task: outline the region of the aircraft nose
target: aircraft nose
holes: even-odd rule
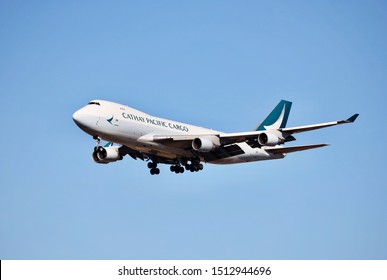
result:
[[[76,125],[82,129],[87,128],[85,127],[90,127],[93,122],[92,121],[93,116],[88,113],[84,108],[81,108],[73,114],[72,118]]]
[[[90,131],[96,129],[96,127],[98,123],[99,117],[97,113],[93,111],[90,111],[90,109],[86,107],[87,108],[84,107],[76,111],[72,116],[73,120],[77,126],[81,129],[85,131]]]
[[[81,117],[80,110],[79,110],[75,112],[72,117],[74,122],[79,126],[81,123]]]

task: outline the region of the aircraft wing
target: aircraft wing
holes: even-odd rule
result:
[[[186,150],[192,150],[192,141],[199,137],[211,137],[216,136],[222,139],[220,134],[207,134],[203,135],[170,135],[172,136],[154,135],[152,140],[171,147],[178,148]],[[216,149],[212,151],[206,152],[198,152],[207,161],[217,160],[233,156],[244,154],[244,152],[239,146],[235,144],[235,142],[229,144],[222,142],[220,146]]]
[[[255,131],[236,133],[221,133],[194,135],[148,135],[144,137],[144,140],[158,142],[163,144],[186,149],[190,149],[192,146],[192,141],[197,138],[202,137],[215,136],[219,138],[221,146],[250,141],[255,141],[261,133],[269,133],[272,131],[277,134],[278,132],[282,135],[285,142],[294,140],[296,139],[290,135],[294,134],[309,131],[342,124],[353,123],[360,114],[356,114],[345,120],[341,120],[337,121],[311,125],[288,128],[281,128],[273,130]],[[315,148],[319,147],[312,145],[310,146],[303,146],[302,148],[298,147],[298,151]],[[283,153],[294,152],[295,147],[283,148],[284,149],[292,149],[287,151],[281,150]],[[278,148],[269,147],[265,149],[267,150],[271,149],[274,154]]]
[[[219,137],[220,140],[222,144],[230,144],[234,143],[243,142],[247,139],[256,137],[263,132],[253,131],[252,132],[232,133],[228,134],[226,133],[212,134],[190,135],[172,135],[168,136],[162,135],[154,135],[153,137],[153,141],[166,143],[179,142],[185,141],[191,143],[195,139],[200,137],[213,136]]]
[[[293,134],[314,130],[332,126],[343,124],[352,123],[356,120],[359,115],[360,114],[354,114],[354,115],[347,119],[348,120],[343,120],[332,122],[318,124],[312,125],[302,126],[290,128],[284,128],[278,130],[285,133]]]

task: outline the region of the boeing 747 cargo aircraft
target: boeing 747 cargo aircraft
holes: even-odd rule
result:
[[[84,107],[74,113],[73,120],[83,131],[92,136],[97,142],[92,155],[94,161],[101,164],[105,164],[122,160],[124,156],[128,155],[134,159],[140,159],[148,162],[148,167],[152,176],[161,173],[158,164],[169,164],[171,171],[177,174],[185,171],[196,172],[203,169],[202,162],[214,164],[233,164],[265,160],[282,159],[289,153],[323,147],[328,144],[318,144],[286,147],[281,144],[296,140],[292,135],[303,132],[348,123],[353,123],[359,115],[356,114],[346,120],[288,128],[286,126],[292,103],[288,101],[281,100],[271,113],[252,131],[237,133],[226,133],[152,116],[127,106],[103,100],[95,100],[90,102]],[[100,145],[101,139],[108,142],[104,147]]]

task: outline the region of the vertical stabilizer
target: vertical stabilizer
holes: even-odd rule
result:
[[[266,118],[257,126],[255,130],[258,131],[274,129],[285,128],[287,123],[288,118],[291,108],[292,104],[293,103],[285,100],[281,100],[278,104]]]

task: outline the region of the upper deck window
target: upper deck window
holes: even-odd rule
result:
[[[98,102],[89,102],[88,105],[96,105],[100,106],[100,103]]]

